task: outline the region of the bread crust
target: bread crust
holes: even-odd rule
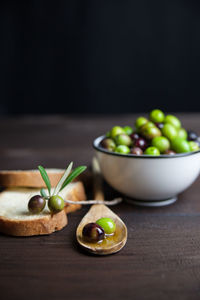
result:
[[[39,188],[46,187],[44,182],[38,170],[2,170],[4,171],[0,171],[0,186],[5,187],[32,187]],[[51,183],[51,187],[55,187],[60,179],[64,173],[65,170],[61,169],[46,169],[48,175]]]
[[[0,216],[0,232],[10,235],[15,236],[26,236],[43,235],[47,235],[59,230],[66,226],[68,222],[66,214],[64,210],[60,212],[55,214],[49,214],[45,216],[43,216],[39,219],[25,220],[19,220],[9,219],[5,217]]]

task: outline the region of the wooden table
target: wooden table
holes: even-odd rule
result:
[[[159,299],[200,299],[200,178],[185,192],[179,196],[179,200],[171,206],[159,208],[141,208],[124,203],[112,209],[124,220],[128,228],[128,242],[124,249],[117,254],[105,257],[97,257],[89,255],[80,250],[76,243],[75,236],[76,227],[88,209],[88,207],[69,215],[69,225],[63,230],[48,236],[42,236],[26,238],[17,238],[0,235],[0,299],[49,299],[90,299],[94,300],[115,299]],[[94,152],[92,148],[92,142],[95,137],[103,133],[114,124],[133,124],[136,115],[118,116],[29,116],[10,118],[4,118],[0,120],[0,169],[36,168],[39,163],[47,167],[66,167],[70,161],[74,161],[75,165],[84,164],[89,165]],[[180,115],[185,127],[194,129],[200,134],[199,114]],[[112,199],[117,193],[107,187],[107,198]]]

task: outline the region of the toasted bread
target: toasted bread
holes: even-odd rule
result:
[[[0,232],[11,235],[18,236],[27,236],[49,234],[57,230],[61,230],[65,226],[67,225],[67,218],[66,214],[77,209],[81,207],[79,204],[66,205],[64,210],[56,214],[51,215],[48,209],[47,204],[44,210],[41,214],[35,215],[29,213],[28,208],[28,202],[31,197],[35,195],[39,194],[39,189],[33,188],[8,188],[0,193]],[[60,195],[64,200],[69,199],[75,201],[85,200],[86,198],[84,188],[82,182],[76,182],[68,184],[61,192]]]
[[[40,174],[39,170],[1,170],[0,173],[0,186],[7,187],[31,187],[40,188],[45,187],[45,184]],[[48,175],[51,183],[51,187],[55,187],[60,179],[64,173],[65,169],[46,169]]]

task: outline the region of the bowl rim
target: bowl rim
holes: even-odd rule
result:
[[[109,155],[121,157],[133,158],[142,159],[142,158],[147,159],[169,159],[189,156],[194,155],[200,153],[200,150],[191,152],[180,153],[172,155],[162,154],[158,156],[148,155],[144,154],[140,155],[130,154],[122,154],[114,152],[111,152],[107,150],[100,146],[99,146],[101,141],[107,136],[103,135],[94,139],[93,144],[93,148],[98,151]]]

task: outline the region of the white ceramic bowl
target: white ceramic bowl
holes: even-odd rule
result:
[[[176,201],[177,195],[189,187],[195,180],[198,176],[200,171],[200,150],[195,152],[185,153],[173,155],[167,155],[153,156],[143,155],[139,156],[130,154],[124,155],[107,151],[99,145],[104,136],[102,136],[95,139],[93,145],[96,151],[96,155],[98,159],[102,173],[106,181],[116,190],[132,198],[134,203],[145,206],[158,206],[170,204]]]

